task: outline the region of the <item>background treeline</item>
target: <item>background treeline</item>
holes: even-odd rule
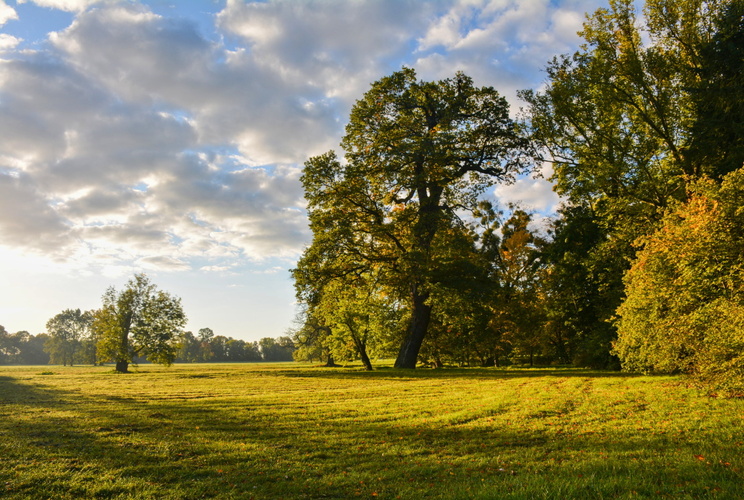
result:
[[[98,356],[96,347],[97,341],[90,333],[87,325],[79,331],[80,335],[52,335],[45,333],[33,335],[24,330],[10,334],[0,324],[0,365],[44,365],[48,364],[77,365],[93,365],[108,361]],[[196,335],[189,331],[184,332],[178,337],[175,363],[210,362],[249,362],[292,361],[294,348],[292,341],[288,337],[272,338],[267,337],[257,341],[246,341],[214,334],[210,328],[204,328]],[[134,361],[138,363],[148,362],[145,357],[135,357]],[[80,313],[81,317],[90,317],[90,313]]]
[[[343,160],[332,151],[306,161],[303,178],[313,240],[293,271],[298,300],[304,306],[294,332],[297,358],[359,358],[369,370],[373,358],[397,353],[396,367],[413,368],[417,363],[444,364],[564,363],[647,372],[688,373],[722,391],[744,392],[744,43],[744,3],[740,0],[647,0],[641,16],[632,0],[610,0],[608,6],[589,15],[580,33],[585,42],[576,53],[559,56],[547,63],[547,78],[542,90],[519,93],[526,105],[514,121],[505,102],[492,87],[476,87],[465,74],[434,82],[417,81],[414,70],[407,68],[377,82],[353,107],[342,143]],[[563,203],[545,231],[536,231],[530,214],[516,207],[494,207],[484,195],[491,186],[544,167]]]
[[[270,338],[266,337],[252,342],[214,334],[210,328],[202,328],[196,335],[188,331],[182,335],[177,355],[176,362],[249,362],[272,361],[293,361],[294,344],[289,337]]]

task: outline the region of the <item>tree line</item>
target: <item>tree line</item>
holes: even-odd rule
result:
[[[526,105],[513,120],[506,102],[492,87],[478,87],[463,73],[435,82],[418,81],[414,69],[406,68],[380,80],[353,106],[341,145],[342,158],[334,150],[307,160],[302,177],[313,238],[292,273],[302,310],[293,334],[298,359],[359,359],[370,370],[375,357],[393,354],[398,368],[446,364],[562,363],[648,372],[687,373],[722,390],[740,391],[744,383],[744,246],[744,172],[744,4],[737,0],[648,0],[640,17],[632,0],[610,0],[609,5],[588,16],[580,33],[585,42],[576,53],[559,56],[548,62],[543,90],[519,93]],[[553,167],[550,179],[564,201],[545,232],[535,228],[531,214],[517,206],[499,207],[483,195],[497,183],[506,183],[547,163]]]
[[[293,342],[288,337],[266,338],[253,342],[217,335],[209,328],[201,328],[196,335],[183,329],[186,319],[179,299],[157,288],[145,274],[136,274],[120,292],[110,287],[103,296],[102,307],[97,310],[66,309],[53,317],[46,324],[47,332],[35,336],[23,331],[11,334],[0,325],[0,364],[60,364],[65,365],[114,363],[118,372],[127,372],[130,363],[150,362],[168,365],[175,362],[235,362],[292,361]]]

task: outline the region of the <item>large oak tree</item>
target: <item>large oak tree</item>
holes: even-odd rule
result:
[[[332,280],[351,275],[374,275],[377,283],[386,287],[392,304],[405,308],[408,318],[395,365],[402,368],[414,368],[432,316],[432,296],[442,263],[436,244],[447,228],[459,223],[458,215],[473,209],[484,191],[496,181],[507,182],[524,167],[528,159],[527,146],[509,112],[507,101],[491,87],[476,87],[471,78],[461,73],[452,78],[431,82],[418,81],[414,69],[406,68],[372,84],[371,89],[354,105],[341,145],[346,153],[342,162],[332,151],[306,161],[303,180],[314,239],[294,271],[300,299],[309,302]]]

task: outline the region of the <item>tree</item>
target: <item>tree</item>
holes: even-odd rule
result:
[[[744,72],[744,4],[740,1],[723,1],[708,13],[714,33],[707,43],[701,44],[698,71],[699,82],[690,89],[692,98],[694,115],[689,156],[693,162],[704,166],[711,178],[720,179],[727,173],[740,168],[744,163]]]
[[[538,281],[541,277],[543,263],[539,249],[544,244],[543,240],[528,227],[532,219],[531,215],[520,209],[515,209],[502,228],[502,236],[496,257],[495,267],[499,283],[493,321],[495,328],[508,338],[513,349],[512,356],[520,360],[526,357],[532,367],[536,357],[542,350],[544,344],[543,331],[543,306],[538,287]]]
[[[431,299],[437,266],[436,239],[456,218],[456,213],[473,209],[484,190],[496,180],[507,181],[527,163],[527,142],[521,138],[517,126],[509,117],[507,101],[491,87],[475,87],[471,78],[459,73],[453,78],[432,82],[417,81],[413,69],[406,68],[372,84],[371,88],[354,106],[341,145],[345,151],[345,163],[340,162],[333,151],[313,158],[305,163],[303,181],[314,239],[298,265],[297,275],[303,272],[315,279],[315,290],[300,289],[298,294],[321,293],[323,285],[330,280],[356,272],[374,272],[390,294],[405,303],[409,319],[395,365],[401,368],[415,368],[420,348],[427,332],[432,312]],[[299,280],[306,285],[313,286],[309,280]]]
[[[607,244],[608,235],[602,224],[601,219],[588,204],[561,207],[549,230],[550,238],[543,248],[542,253],[546,269],[540,284],[544,299],[547,334],[555,355],[561,362],[597,368],[619,368],[618,359],[610,354],[611,344],[616,338],[616,333],[612,320],[623,295],[622,277],[627,266],[626,257],[631,251],[622,249],[617,251],[618,242],[614,245]]]
[[[175,358],[178,348],[178,342],[181,331],[186,322],[186,317],[182,309],[180,298],[173,297],[152,284],[145,274],[136,274],[119,293],[111,286],[102,297],[103,307],[95,312],[92,327],[100,339],[98,347],[101,358],[114,361],[118,372],[126,373],[135,356],[144,355],[150,361],[170,366]]]
[[[696,178],[708,173],[708,165],[694,161],[700,157],[686,154],[695,136],[691,132],[694,121],[692,89],[701,89],[701,50],[711,40],[712,30],[709,19],[725,2],[694,0],[653,0],[646,4],[644,23],[636,19],[633,0],[611,0],[609,9],[599,9],[588,19],[581,34],[587,42],[575,55],[556,58],[548,65],[549,84],[543,93],[526,91],[521,94],[530,105],[528,116],[531,122],[534,137],[548,154],[546,160],[553,162],[557,191],[573,202],[588,202],[609,216],[621,217],[620,223],[626,224],[636,217],[636,229],[651,220],[657,220],[669,202],[684,199],[686,178]],[[646,47],[643,39],[652,41]]]
[[[575,263],[589,279],[589,287],[572,298],[581,300],[582,319],[565,310],[560,314],[574,325],[587,323],[593,315],[598,322],[607,321],[623,299],[623,285],[620,278],[636,255],[633,242],[657,228],[668,207],[686,200],[689,184],[707,175],[717,180],[742,164],[744,149],[741,139],[741,40],[741,2],[737,0],[647,0],[642,19],[636,16],[634,0],[610,0],[609,5],[589,16],[581,34],[586,42],[576,54],[557,57],[547,66],[548,82],[543,92],[524,91],[520,94],[529,104],[527,115],[534,140],[553,167],[555,188],[567,201],[565,216],[575,213],[590,214],[600,234],[592,248],[585,248],[583,262]],[[612,323],[596,323],[596,346],[607,345],[615,334]],[[554,314],[551,327],[557,332],[562,327]],[[589,357],[593,365],[602,358],[612,360],[606,355]],[[565,220],[564,225],[568,229],[573,223]],[[587,300],[600,307],[589,306]]]
[[[79,352],[83,347],[83,341],[88,338],[93,317],[93,311],[82,312],[78,309],[66,309],[49,320],[46,325],[47,332],[50,336],[44,348],[50,355],[50,362],[71,366],[79,357]]]
[[[335,363],[334,355],[330,348],[328,339],[331,333],[330,329],[318,316],[314,314],[314,310],[306,304],[301,304],[301,308],[298,312],[294,321],[295,326],[289,329],[288,333],[292,338],[296,348],[293,354],[293,358],[297,361],[315,361],[313,360],[325,361],[325,367],[336,367],[341,366]]]
[[[199,351],[199,362],[206,362],[213,358],[215,355],[214,351],[212,347],[212,342],[214,338],[214,333],[212,329],[208,328],[203,328],[198,331]]]
[[[180,335],[179,344],[179,348],[177,358],[180,361],[192,363],[199,361],[200,343],[191,331],[185,331]]]
[[[273,362],[280,361],[292,361],[293,357],[292,353],[294,349],[294,345],[292,341],[289,337],[280,337],[277,339],[267,337],[260,339],[258,343],[263,361],[269,361]]]
[[[8,364],[10,357],[9,349],[10,351],[10,334],[6,330],[4,326],[0,325],[0,364]]]
[[[667,213],[661,227],[642,242],[643,246],[626,277],[627,297],[618,311],[618,339],[613,348],[626,369],[632,371],[673,373],[682,372],[696,376],[717,389],[741,394],[744,388],[744,229],[744,167],[725,176],[720,186],[711,180],[702,180],[692,185],[690,200]]]

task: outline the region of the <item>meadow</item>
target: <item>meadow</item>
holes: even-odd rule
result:
[[[744,400],[705,396],[676,377],[651,377],[573,369],[457,369],[402,371],[385,367],[369,373],[353,367],[333,369],[290,364],[200,364],[163,367],[143,365],[130,374],[115,374],[111,367],[0,367],[0,497],[12,499],[151,498],[195,499],[200,498],[279,499],[314,498],[467,499],[744,498]]]

